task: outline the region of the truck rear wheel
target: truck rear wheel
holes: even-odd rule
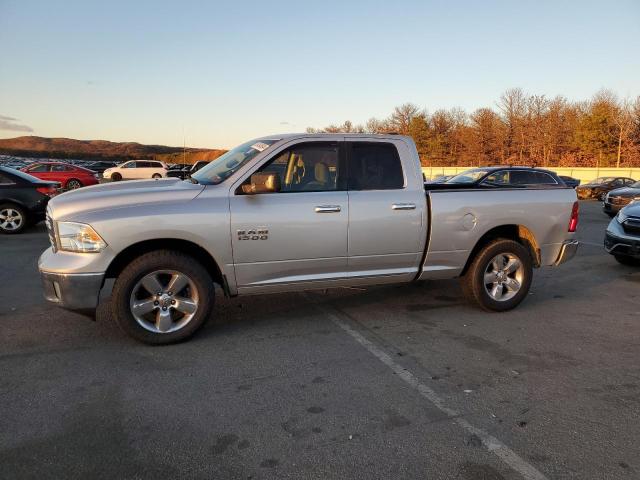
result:
[[[530,288],[533,272],[533,263],[529,251],[521,244],[512,240],[504,239],[496,239],[488,244],[479,251],[466,272],[461,279],[461,285],[467,300],[488,311],[505,311],[515,308],[526,296]]]
[[[176,343],[188,339],[204,324],[211,314],[214,305],[215,293],[213,280],[204,268],[191,257],[180,252],[168,250],[157,250],[145,254],[132,261],[121,273],[115,282],[112,294],[112,309],[117,323],[124,332],[139,341],[155,345]]]

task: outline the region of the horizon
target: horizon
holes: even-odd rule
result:
[[[106,5],[76,0],[58,6],[41,1],[7,2],[0,4],[0,138],[34,136],[178,146],[213,149],[229,148],[248,139],[350,121],[360,125],[372,117],[385,118],[395,106],[410,102],[430,111],[459,107],[468,112],[484,107],[494,108],[500,94],[510,88],[522,88],[525,92],[553,97],[561,95],[573,102],[586,100],[605,87],[624,99],[640,95],[640,63],[633,54],[640,46],[640,3],[624,0],[613,7],[604,3],[566,2],[559,6],[549,1],[515,5],[504,2],[445,4],[438,2],[404,2],[404,8],[388,8],[380,2],[327,3],[296,8],[292,1],[276,2],[266,15],[256,2],[240,5],[141,2],[131,5],[120,0]]]

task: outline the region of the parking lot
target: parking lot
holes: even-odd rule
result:
[[[620,265],[601,248],[607,218],[597,202],[581,202],[580,249],[575,259],[559,267],[537,270],[529,298],[517,309],[503,314],[485,313],[464,304],[457,281],[424,282],[419,284],[226,299],[219,293],[215,316],[191,342],[165,347],[150,347],[134,342],[115,328],[106,305],[99,308],[96,321],[48,306],[42,298],[36,259],[49,243],[42,223],[22,235],[0,237],[0,372],[0,478],[367,478],[484,479],[640,479],[640,269]]]

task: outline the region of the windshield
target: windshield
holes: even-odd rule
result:
[[[610,182],[614,180],[616,178],[612,177],[599,177],[594,180],[588,183],[590,184],[602,184]]]
[[[630,187],[635,188],[640,188],[640,181],[638,181],[630,185]]]
[[[277,140],[253,140],[234,148],[211,162],[196,173],[190,177],[203,185],[216,185],[221,183],[229,177],[249,161],[276,142]]]
[[[471,169],[463,172],[453,177],[444,183],[457,183],[462,184],[473,183],[477,181],[481,178],[487,174],[492,170],[480,169]]]

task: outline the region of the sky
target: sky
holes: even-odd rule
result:
[[[371,117],[386,118],[396,106],[409,101],[431,111],[458,106],[470,111],[480,107],[493,106],[503,91],[518,86],[530,94],[563,95],[572,100],[585,100],[604,87],[625,98],[640,95],[640,0],[578,1],[358,1],[188,1],[0,0],[0,139],[24,135],[120,141],[195,147],[228,148],[251,138],[344,122],[363,123]]]

